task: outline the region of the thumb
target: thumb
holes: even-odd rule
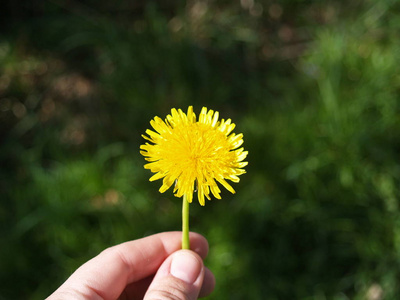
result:
[[[193,300],[197,299],[203,283],[204,273],[204,267],[202,259],[194,252],[187,250],[179,250],[167,258],[160,267],[157,272],[143,300],[165,299],[182,300]]]

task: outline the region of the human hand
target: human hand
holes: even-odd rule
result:
[[[181,250],[181,232],[165,232],[108,248],[76,270],[47,300],[76,299],[84,300],[93,299],[142,299],[146,300],[157,299],[191,300],[206,296],[214,290],[215,279],[211,271],[204,267],[203,260],[208,252],[208,241],[202,236],[195,233],[190,233],[190,242],[192,250]]]

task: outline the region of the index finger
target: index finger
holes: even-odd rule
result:
[[[155,273],[164,260],[171,254],[181,248],[181,244],[182,232],[166,232],[146,237],[141,239],[124,243],[107,249],[80,267],[54,294],[58,294],[71,295],[71,291],[88,298],[96,297],[100,297],[104,299],[117,299],[127,285],[131,283],[147,277]],[[190,233],[191,249],[196,252],[203,258],[208,254],[208,243],[204,237],[196,233]]]

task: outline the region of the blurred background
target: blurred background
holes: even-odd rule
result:
[[[194,202],[191,206],[191,229],[204,235],[210,243],[210,252],[206,262],[217,278],[216,290],[208,299],[365,299],[370,300],[397,299],[400,292],[400,222],[399,199],[400,169],[400,2],[393,0],[317,1],[285,0],[195,1],[9,0],[1,3],[0,16],[0,299],[43,299],[55,289],[81,264],[111,245],[163,231],[181,230],[181,201],[170,192],[158,193],[161,182],[149,182],[150,172],[142,167],[145,162],[138,149],[144,141],[141,137],[154,116],[166,117],[172,107],[185,109],[192,104],[197,115],[203,106],[219,111],[222,118],[231,118],[237,126],[234,132],[243,133],[249,162],[234,195],[224,190],[221,200],[207,201],[205,208]]]

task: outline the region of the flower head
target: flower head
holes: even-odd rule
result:
[[[218,121],[219,113],[203,107],[197,121],[191,105],[186,114],[181,110],[172,109],[171,114],[166,117],[165,121],[156,116],[150,123],[155,131],[146,130],[147,135],[142,137],[151,142],[141,146],[141,153],[149,163],[143,166],[155,174],[149,179],[152,181],[163,178],[163,183],[159,191],[163,193],[175,183],[174,193],[177,198],[185,195],[188,201],[192,203],[193,193],[197,190],[199,203],[204,206],[205,202],[204,196],[210,201],[210,191],[216,199],[221,199],[217,181],[232,193],[236,193],[226,179],[235,182],[239,182],[238,176],[245,173],[244,167],[248,163],[243,161],[249,153],[242,148],[238,148],[243,144],[243,135],[231,133],[235,126],[230,119]]]

